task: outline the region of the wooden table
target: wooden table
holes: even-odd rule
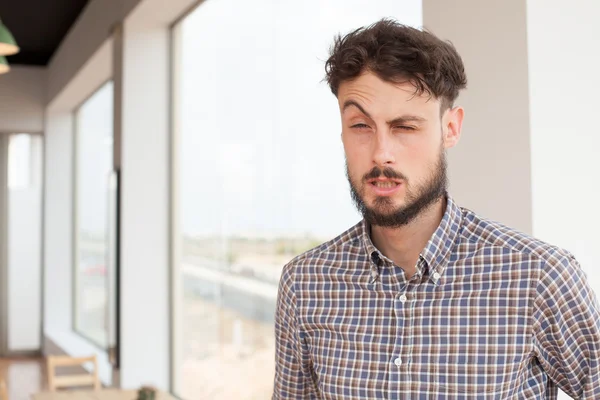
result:
[[[41,392],[32,395],[32,400],[135,400],[137,397],[137,390],[104,389],[96,391],[92,390],[76,391]],[[167,393],[159,392],[156,398],[158,400],[177,400],[177,398]]]

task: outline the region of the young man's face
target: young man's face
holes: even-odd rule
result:
[[[342,139],[345,151],[348,177],[351,187],[353,199],[364,216],[371,224],[390,227],[397,227],[408,224],[425,209],[443,196],[446,190],[447,183],[445,149],[455,146],[459,138],[463,115],[463,110],[459,107],[441,112],[440,100],[429,96],[415,94],[415,88],[410,82],[395,84],[383,81],[374,74],[367,71],[354,80],[341,83],[338,92],[338,99],[342,120]]]

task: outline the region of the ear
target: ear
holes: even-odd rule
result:
[[[458,142],[460,140],[462,127],[464,116],[464,109],[459,106],[447,110],[444,117],[442,121],[443,125],[443,131],[444,135],[443,139],[444,143],[444,148],[448,149],[454,147]]]

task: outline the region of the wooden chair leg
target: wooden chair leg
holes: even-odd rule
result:
[[[0,400],[8,400],[8,392],[7,387],[4,381],[0,379]]]

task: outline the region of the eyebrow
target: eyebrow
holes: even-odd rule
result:
[[[403,115],[403,116],[395,118],[387,122],[388,125],[392,125],[401,124],[409,122],[426,122],[426,119],[422,117],[414,115]],[[346,109],[352,106],[356,107],[356,108],[368,118],[373,119],[369,113],[357,102],[354,100],[346,100],[343,105],[342,109],[342,113],[346,111]]]

